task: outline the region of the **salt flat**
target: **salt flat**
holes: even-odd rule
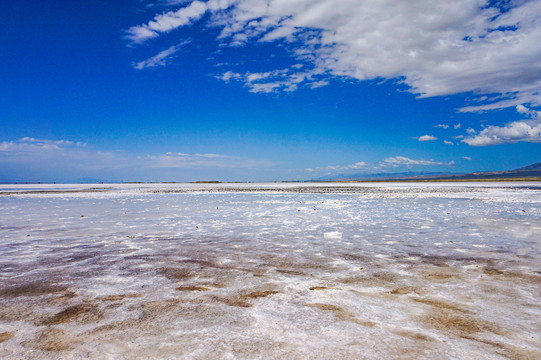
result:
[[[53,185],[0,185],[0,357],[8,359],[150,359],[257,359],[541,359],[541,183],[332,183]]]

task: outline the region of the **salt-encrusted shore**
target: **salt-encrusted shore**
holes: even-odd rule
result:
[[[151,358],[238,359],[541,359],[541,183],[482,183],[206,184],[41,185],[0,185],[0,357],[8,359]]]

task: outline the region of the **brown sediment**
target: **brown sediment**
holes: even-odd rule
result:
[[[219,267],[219,269],[228,270],[233,270],[245,272],[250,273],[255,277],[262,277],[266,274],[267,270],[263,269],[251,268],[242,267],[230,265],[227,265]]]
[[[323,286],[312,286],[314,287],[310,287],[309,290],[322,290],[333,289],[337,289],[335,288],[331,288]]]
[[[384,284],[395,283],[401,278],[394,273],[390,272],[375,272],[377,273],[368,274],[361,276],[351,276],[342,278],[337,281],[346,284],[358,284],[358,283],[367,285],[378,286],[383,286]]]
[[[476,333],[485,331],[497,334],[502,334],[500,328],[495,324],[480,318],[458,311],[446,308],[433,307],[421,320],[421,321],[447,334],[462,337],[466,337]]]
[[[433,265],[439,267],[449,267],[448,263],[451,259],[449,257],[439,256],[429,255],[415,254],[410,255],[413,256],[419,257],[421,262],[425,264],[428,264]]]
[[[244,307],[251,307],[253,304],[247,301],[251,299],[256,299],[266,297],[280,292],[276,290],[273,290],[273,286],[265,286],[260,289],[248,292],[241,293],[235,296],[223,297],[215,297],[215,300],[220,301],[226,304],[231,306]]]
[[[502,275],[504,272],[498,269],[490,267],[485,267],[483,270],[483,272],[485,275],[494,276],[498,275]]]
[[[177,298],[176,299],[158,300],[135,305],[129,309],[132,310],[140,311],[140,316],[136,319],[131,319],[121,322],[123,328],[138,327],[138,323],[154,323],[157,318],[166,314],[171,317],[180,316],[179,313],[185,314],[184,300]],[[118,326],[114,324],[113,324],[110,326]]]
[[[185,260],[182,260],[183,263],[190,264],[196,264],[205,267],[220,267],[218,266],[220,265],[215,262],[210,260],[196,259],[189,259]]]
[[[394,333],[400,336],[407,337],[412,339],[415,340],[430,341],[434,341],[435,339],[417,332],[412,331],[403,329],[402,329],[391,331]]]
[[[456,270],[451,268],[446,268],[448,269],[435,269],[424,271],[424,272],[423,276],[429,280],[447,280],[453,278],[457,278],[461,276],[459,275],[458,275]]]
[[[118,301],[122,300],[126,298],[136,298],[142,296],[139,294],[122,294],[118,295],[112,295],[100,297],[97,298],[97,300],[106,301]]]
[[[49,301],[54,303],[55,302],[60,302],[67,301],[75,297],[76,296],[75,292],[68,290],[64,291],[59,293],[60,296],[50,299]]]
[[[47,328],[40,333],[36,339],[28,342],[25,342],[24,345],[30,346],[30,347],[45,351],[59,351],[68,350],[72,349],[77,342],[74,337],[71,336],[62,330],[54,328]]]
[[[259,291],[254,291],[247,294],[244,296],[247,298],[257,299],[258,298],[265,297],[278,293],[278,291],[270,290],[260,290],[262,291],[257,290]]]
[[[354,289],[349,289],[349,291],[357,295],[365,297],[376,298],[388,298],[392,296],[389,292],[377,292],[379,293],[371,292],[367,292],[361,291]]]
[[[469,311],[458,304],[457,304],[443,300],[431,298],[413,298],[414,301],[425,304],[430,305],[437,308],[443,309],[447,309],[464,313],[469,313]]]
[[[324,303],[311,303],[306,306],[314,307],[321,310],[325,311],[329,311],[333,313],[339,320],[353,322],[364,326],[371,327],[375,327],[376,323],[370,321],[362,320],[356,318],[355,314],[338,306],[330,304]]]
[[[315,303],[313,304],[307,304],[310,306],[315,307],[321,310],[330,311],[332,311],[339,312],[344,310],[342,308],[331,304],[321,303]]]
[[[238,307],[246,307],[244,308],[252,307],[252,304],[248,302],[244,299],[241,297],[229,297],[225,298],[218,298],[216,299],[228,305]]]
[[[366,256],[368,255],[356,254],[342,254],[340,255],[344,260],[353,261],[354,261],[366,263],[372,263],[375,259],[374,257]]]
[[[397,294],[401,295],[413,293],[419,294],[419,292],[416,288],[409,286],[405,286],[407,287],[402,287],[393,289],[390,293],[393,294]]]
[[[533,273],[529,273],[513,270],[509,271],[505,271],[503,274],[504,277],[524,280],[530,283],[535,284],[541,284],[541,275]]]
[[[47,325],[47,326],[60,324],[77,320],[82,321],[94,321],[101,318],[101,314],[95,305],[83,303],[85,304],[82,304],[71,306],[42,321],[39,325]]]
[[[31,282],[26,284],[8,287],[0,289],[0,297],[10,298],[24,296],[40,296],[50,294],[58,293],[67,291],[67,287],[41,282]]]
[[[9,340],[14,337],[14,334],[11,332],[3,332],[1,333],[0,334],[0,343],[5,342],[5,341]]]
[[[306,276],[306,273],[300,271],[284,269],[276,269],[277,272],[289,275],[302,276]]]
[[[175,289],[175,290],[180,291],[208,291],[212,289],[200,286],[181,286],[176,288]]]
[[[202,286],[206,286],[216,288],[225,288],[229,285],[227,283],[217,282],[205,282],[201,283]]]
[[[183,268],[163,268],[159,270],[165,277],[171,280],[185,280],[193,277],[194,276],[190,270],[191,269]]]
[[[496,353],[509,359],[514,360],[532,360],[541,358],[541,352],[539,351],[529,350],[508,344],[503,343],[480,338],[473,335],[465,335],[467,336],[462,336],[463,338],[474,341],[491,346],[497,348]]]

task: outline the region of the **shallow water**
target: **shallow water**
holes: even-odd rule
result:
[[[541,183],[334,184],[277,184],[136,184],[99,186],[69,185],[35,190],[28,186],[0,186],[0,357],[10,359],[105,358],[270,359],[536,359],[541,358]]]

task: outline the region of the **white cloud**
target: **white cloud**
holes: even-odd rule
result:
[[[452,127],[456,130],[461,128],[461,124],[459,123],[460,124],[456,124]]]
[[[432,136],[427,134],[427,135],[420,136],[418,139],[418,141],[422,142],[429,141],[437,140],[437,137]]]
[[[138,158],[142,163],[144,167],[151,168],[231,168],[242,168],[265,167],[275,165],[275,163],[270,161],[249,159],[249,158],[231,156],[227,155],[210,153],[204,154],[193,154],[168,152],[161,155],[150,155],[142,156]]]
[[[485,128],[478,133],[472,129],[467,130],[470,137],[467,137],[461,141],[472,146],[485,146],[516,143],[522,141],[526,142],[541,143],[541,112],[529,109],[522,105],[515,107],[519,113],[529,116],[532,120],[514,121],[502,126],[489,126]]]
[[[449,127],[449,125],[443,124],[438,124],[434,126],[437,128],[448,129]]]
[[[462,159],[468,161],[472,161],[472,158],[467,156],[463,156]]]
[[[62,171],[91,171],[99,168],[110,167],[115,163],[120,164],[125,160],[118,154],[114,154],[110,152],[99,151],[88,148],[86,143],[82,142],[67,140],[60,140],[38,139],[30,137],[24,137],[15,141],[6,141],[0,142],[0,175],[2,175],[2,167],[6,167],[24,169],[24,171],[47,171],[52,173]]]
[[[450,141],[444,140],[443,143],[447,145],[454,145],[454,143]]]
[[[161,66],[165,66],[167,63],[169,58],[178,51],[179,47],[189,43],[189,41],[185,41],[180,44],[172,46],[162,51],[156,55],[138,63],[134,63],[133,66],[135,69],[140,70],[147,68]]]
[[[341,171],[346,171],[363,169],[367,169],[371,168],[371,165],[365,162],[362,161],[347,165],[331,165],[324,167],[310,168],[306,168],[305,171],[313,172],[316,171],[334,171],[332,172]]]
[[[143,25],[131,27],[127,32],[126,37],[134,43],[141,43],[149,39],[157,37],[162,33],[168,32],[182,26],[187,25],[201,18],[207,10],[207,5],[200,1],[195,1],[185,7],[183,7],[176,11],[170,11],[163,14],[156,15],[153,20]]]
[[[528,142],[541,143],[541,122],[527,121],[514,121],[502,127],[494,126],[489,126],[477,134],[475,136],[463,139],[462,142],[472,146],[483,146],[496,145],[508,143],[515,143],[521,141]]]
[[[310,172],[324,172],[327,176],[333,173],[342,172],[351,174],[355,170],[362,170],[361,172],[367,173],[377,171],[381,171],[382,169],[395,168],[410,168],[418,166],[450,166],[454,165],[454,161],[446,162],[422,159],[416,160],[401,156],[387,158],[375,165],[364,162],[359,162],[352,164],[343,166],[341,165],[330,165],[325,167],[307,168],[303,170]]]
[[[30,137],[24,137],[20,139],[19,138],[19,143],[31,143],[38,147],[55,146],[70,146],[83,147],[87,145],[86,143],[82,142],[77,142],[66,140],[54,140],[38,139]]]
[[[528,108],[521,104],[520,104],[516,106],[517,113],[518,112],[524,114],[533,119],[537,119],[541,120],[541,111],[536,111]]]
[[[211,170],[216,168],[243,169],[263,169],[276,165],[275,162],[211,153],[201,153],[191,154],[179,152],[168,152],[160,155],[131,153],[124,151],[103,151],[92,148],[85,143],[67,140],[48,140],[25,137],[15,141],[0,141],[0,180],[19,173],[22,179],[36,178],[40,179],[44,177],[51,179],[59,178],[65,176],[75,178],[88,176],[99,177],[110,175],[119,178],[132,174],[135,178],[144,179],[162,173],[158,170],[176,169]]]
[[[379,167],[401,167],[424,166],[445,165],[449,166],[455,163],[452,161],[448,163],[430,160],[423,160],[425,159],[415,160],[401,156],[397,156],[395,157],[391,157],[387,158],[380,162]]]
[[[462,107],[461,111],[477,111],[501,108],[526,103],[541,106],[541,19],[541,1],[496,2],[485,0],[422,0],[418,1],[386,0],[210,0],[205,3],[194,1],[180,9],[155,16],[151,22],[128,29],[127,37],[134,43],[139,43],[200,19],[208,11],[210,15],[209,25],[222,29],[218,41],[227,45],[236,46],[260,42],[284,42],[295,58],[312,65],[312,70],[327,77],[346,77],[361,80],[383,78],[400,80],[421,97],[438,96],[472,91],[477,94],[501,94],[490,98],[479,96],[474,105]],[[268,92],[277,90],[292,91],[306,78],[293,86],[281,85],[273,79],[267,79],[250,88],[254,91]],[[326,79],[322,78],[318,84],[323,85]]]
[[[298,65],[294,65],[289,68],[281,69],[268,72],[256,72],[258,73],[247,72],[243,74],[228,71],[217,77],[227,82],[233,80],[241,82],[251,90],[248,91],[255,93],[270,93],[279,91],[283,91],[287,92],[296,90],[300,84],[308,86],[312,88],[316,88],[327,85],[329,81],[321,80],[321,73],[313,70],[300,73]]]
[[[368,166],[368,164],[364,162],[358,162],[350,165],[348,165],[348,168],[353,169],[358,169],[363,168]]]

